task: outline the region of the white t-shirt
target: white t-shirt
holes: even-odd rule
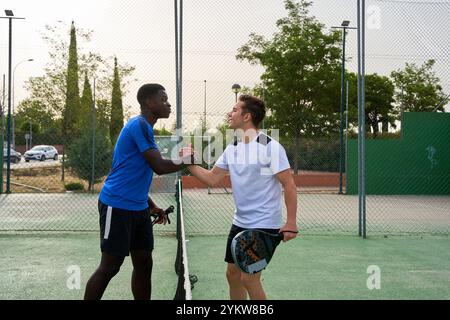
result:
[[[232,185],[233,195],[236,206],[236,210],[233,224],[239,227],[249,229],[277,229],[281,228],[283,224],[282,213],[282,187],[275,175],[290,168],[285,149],[276,141],[261,132],[254,140],[247,144],[240,142],[236,142],[228,146],[216,163],[217,167],[229,171]]]

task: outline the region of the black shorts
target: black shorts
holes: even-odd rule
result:
[[[152,251],[154,247],[153,228],[150,214],[148,209],[141,211],[129,211],[115,208],[111,208],[99,201],[98,206],[100,217],[100,223],[101,251],[114,256],[122,257],[129,256],[130,252],[137,250]]]
[[[232,241],[237,234],[241,232],[249,229],[242,228],[234,225],[232,225],[228,238],[225,256],[225,262],[234,264],[234,262],[231,251],[231,245]],[[277,234],[279,233],[280,229],[262,229],[258,228],[257,230],[260,230],[268,233]]]

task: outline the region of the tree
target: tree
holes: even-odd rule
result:
[[[77,44],[76,39],[76,34],[74,22],[72,22],[69,51],[66,86],[66,92],[65,107],[63,113],[62,133],[63,135],[63,152],[62,175],[62,182],[65,178],[65,150],[70,138],[77,137],[80,131],[78,126],[80,119],[81,106],[79,93],[78,62]]]
[[[110,142],[106,136],[100,132],[97,131],[95,137],[95,148],[93,145],[93,133],[92,128],[83,132],[81,137],[73,141],[68,148],[67,153],[67,166],[71,168],[81,179],[88,181],[89,185],[88,190],[93,190],[94,184],[99,182],[109,173],[112,161],[112,148]],[[94,150],[94,160],[92,150]]]
[[[110,130],[110,139],[112,144],[115,145],[116,142],[121,130],[122,130],[124,119],[124,115],[122,99],[122,94],[121,90],[119,72],[117,66],[117,58],[115,58],[114,77],[112,88],[113,86],[112,94],[111,107]]]
[[[41,33],[43,40],[48,44],[49,62],[44,69],[44,75],[37,77],[31,77],[26,83],[25,87],[29,93],[28,99],[31,101],[38,101],[47,110],[53,115],[54,119],[62,119],[65,106],[67,82],[67,70],[69,55],[69,39],[67,36],[68,25],[62,22],[59,22],[52,26],[46,25],[45,30]],[[96,78],[96,93],[97,107],[101,107],[106,108],[107,117],[99,120],[107,120],[107,122],[101,122],[101,124],[109,129],[109,119],[112,84],[111,74],[113,73],[114,66],[109,63],[110,58],[105,58],[98,53],[90,52],[84,52],[78,48],[78,52],[79,78],[83,80],[85,75],[90,79]],[[136,67],[125,64],[117,66],[122,86],[121,88],[123,96],[128,92],[127,89],[131,82],[136,80],[130,78]],[[77,43],[81,43],[80,46],[91,41],[93,36],[93,31],[80,28],[75,28]],[[101,101],[108,101],[106,104]],[[78,84],[83,85],[83,81]]]
[[[399,108],[401,113],[405,111],[416,112],[431,112],[443,101],[445,97],[442,86],[440,84],[440,80],[436,75],[433,69],[435,62],[434,60],[427,60],[421,67],[414,64],[407,63],[403,70],[392,71],[391,76],[396,87],[395,94],[395,99]],[[444,111],[444,103],[438,110],[440,111]]]
[[[339,127],[340,85],[341,50],[340,45],[340,32],[334,31],[328,34],[323,32],[324,26],[309,14],[310,1],[302,0],[298,3],[291,0],[285,0],[285,7],[288,12],[288,16],[277,21],[278,32],[274,36],[272,40],[267,40],[262,36],[251,34],[248,42],[239,49],[237,56],[237,60],[247,60],[253,64],[260,64],[266,69],[261,78],[265,89],[265,99],[271,111],[271,120],[274,126],[294,140],[294,171],[298,173],[300,137],[327,136],[338,133]]]
[[[81,117],[80,121],[81,121],[80,127],[83,131],[87,129],[92,127],[94,124],[93,120],[95,116],[95,109],[93,109],[93,98],[91,86],[86,73],[85,75],[85,79],[82,97],[81,100]]]
[[[79,128],[76,128],[80,121],[81,107],[79,92],[78,58],[77,47],[76,34],[74,22],[72,23],[70,38],[69,55],[67,71],[66,101],[63,113],[63,135],[66,139],[72,137],[77,136],[79,132]]]
[[[105,136],[109,136],[110,119],[111,111],[111,102],[108,100],[102,99],[98,99],[96,102],[96,116],[97,122],[96,120],[97,129],[103,132]]]
[[[26,132],[30,131],[29,130],[29,123],[32,123],[33,132],[40,132],[52,127],[56,127],[58,124],[56,120],[55,121],[55,116],[51,109],[50,109],[39,100],[34,100],[26,99],[21,102],[17,109],[15,116],[16,126],[19,127],[26,126]]]
[[[382,123],[382,132],[388,132],[388,124],[395,125],[395,118],[393,115],[394,89],[394,85],[388,77],[380,76],[375,73],[375,74],[366,75],[365,82],[366,80],[366,121],[368,132],[372,127],[374,138],[379,134],[379,123]]]
[[[366,101],[365,108],[366,113],[365,117],[366,121],[366,128],[367,132],[374,131],[374,138],[376,138],[379,132],[379,124],[382,123],[382,132],[387,134],[390,125],[395,128],[396,126],[395,122],[397,115],[397,111],[394,105],[394,85],[388,77],[379,75],[375,73],[376,74],[370,74],[365,76],[366,91],[365,92]],[[348,89],[348,126],[351,134],[353,128],[358,128],[358,89],[357,74],[346,71],[346,78],[349,84]]]

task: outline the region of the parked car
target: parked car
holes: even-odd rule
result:
[[[58,160],[58,152],[55,147],[51,146],[48,146],[43,145],[39,146],[35,146],[30,150],[25,153],[24,158],[25,156],[25,161],[28,162],[31,160],[35,160],[44,161],[48,159]]]
[[[12,163],[14,163],[15,164],[20,162],[22,157],[21,153],[18,152],[13,149],[10,149],[11,164]],[[6,164],[7,160],[7,148],[4,148],[3,151],[3,160]]]

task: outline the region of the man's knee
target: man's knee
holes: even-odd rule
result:
[[[152,256],[152,252],[145,252],[141,251],[139,252],[131,252],[131,254],[133,265],[134,270],[140,272],[151,272],[153,264]]]
[[[258,284],[260,283],[260,274],[250,274],[242,273],[241,276],[241,281],[244,286],[244,287],[249,288],[253,287]]]
[[[241,281],[241,271],[237,268],[234,266],[229,265],[226,272],[226,275],[228,282],[237,282]]]
[[[104,255],[100,265],[97,271],[107,278],[111,278],[115,276],[120,270],[124,260],[124,258],[118,258]]]

